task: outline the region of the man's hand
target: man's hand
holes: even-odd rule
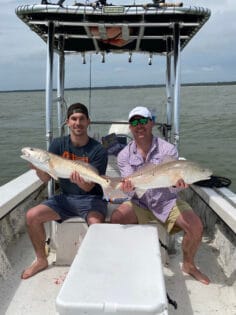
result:
[[[85,181],[80,175],[78,172],[74,171],[71,175],[70,177],[70,181],[75,184],[76,184],[82,189],[87,192],[91,190],[95,185],[95,183]]]
[[[71,174],[70,179],[71,182],[76,184],[80,186],[81,185],[85,184],[85,182],[82,177],[80,177],[79,173],[75,171]]]
[[[183,179],[179,179],[176,184],[175,187],[178,188],[188,188],[189,186],[189,185],[185,183]]]
[[[134,187],[129,179],[124,179],[121,184],[121,190],[123,190],[123,192],[127,193],[133,191],[134,189]]]

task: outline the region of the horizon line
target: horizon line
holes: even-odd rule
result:
[[[91,89],[95,90],[102,89],[123,89],[132,88],[143,87],[141,88],[150,87],[165,87],[165,84],[138,84],[134,85],[124,85],[104,86],[83,87],[73,87],[63,89],[65,90],[87,90]],[[212,85],[210,86],[217,85],[236,85],[236,81],[217,81],[213,82],[202,82],[182,83],[181,86],[205,86]],[[45,89],[15,89],[13,90],[0,90],[0,93],[21,92],[28,92],[45,91]],[[54,91],[58,90],[55,88],[53,88],[53,92]]]

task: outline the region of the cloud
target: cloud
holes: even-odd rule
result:
[[[225,1],[219,0],[191,0],[185,0],[184,5],[199,6],[208,7],[211,11],[211,17],[195,37],[185,48],[182,54],[181,61],[181,77],[184,82],[209,81],[231,81],[236,80],[236,68],[235,64],[236,50],[236,25],[235,21],[236,11],[235,0],[229,0]],[[15,10],[18,5],[29,4],[34,4],[35,0],[24,0],[19,1],[11,0],[2,0],[1,4],[0,19],[1,23],[0,34],[1,47],[0,54],[0,71],[5,80],[0,80],[0,90],[9,89],[29,89],[44,88],[45,82],[46,52],[46,44],[22,22],[15,14]],[[148,66],[148,55],[142,54],[143,55],[133,54],[133,63],[128,63],[128,55],[112,54],[106,55],[106,64],[101,64],[101,55],[92,55],[92,64],[93,84],[98,85],[163,83],[165,78],[165,58],[158,56],[154,56],[152,67]],[[82,65],[81,60],[81,56],[72,56],[66,57],[66,65],[70,74],[66,74],[66,87],[79,86],[87,86],[89,82],[89,55],[87,55],[87,65]],[[67,0],[66,4],[73,4],[74,0]],[[143,3],[143,0],[136,0],[136,3]],[[115,0],[123,3],[123,0]]]

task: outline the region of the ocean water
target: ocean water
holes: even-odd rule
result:
[[[212,169],[215,175],[223,176],[231,179],[232,183],[230,187],[236,193],[236,94],[236,85],[220,85],[206,86],[183,86],[181,90],[180,135],[179,151],[181,156],[199,162]],[[0,139],[1,150],[0,155],[1,165],[0,186],[25,172],[28,168],[27,163],[20,158],[20,149],[25,146],[46,147],[45,132],[45,93],[40,91],[33,92],[6,92],[0,93],[0,102],[1,106],[0,117],[1,126]],[[90,107],[91,120],[120,120],[127,119],[128,112],[135,106],[141,105],[156,109],[158,122],[165,122],[166,111],[165,106],[165,88],[137,87],[136,88],[104,89],[93,90],[89,96],[89,90],[81,90],[65,91],[65,98],[68,105],[79,100]],[[56,122],[54,118],[54,137],[58,134]],[[56,102],[53,110],[56,114]]]

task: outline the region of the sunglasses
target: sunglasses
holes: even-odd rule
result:
[[[131,126],[135,127],[136,126],[139,124],[144,125],[146,125],[148,122],[149,118],[144,117],[142,118],[132,120],[129,122]]]

